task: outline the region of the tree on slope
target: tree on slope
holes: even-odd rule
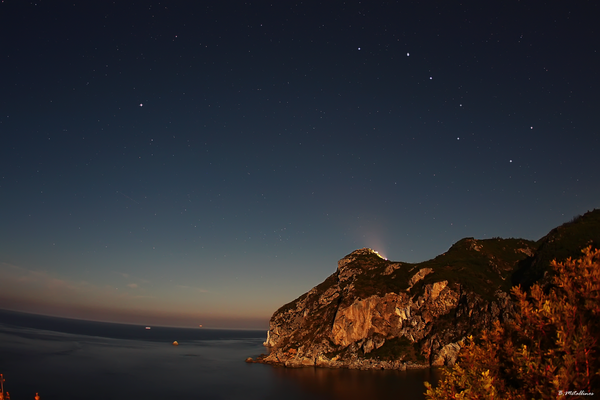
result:
[[[517,286],[512,291],[517,303],[514,320],[503,323],[496,322],[491,330],[483,332],[480,338],[469,337],[460,352],[459,360],[452,369],[445,370],[436,389],[426,382],[426,397],[431,400],[464,399],[555,399],[570,392],[600,393],[600,251],[589,248],[582,250],[582,257],[574,260],[570,258],[563,262],[552,261],[551,266],[554,271],[553,284],[545,290],[538,284],[533,286],[528,295]]]

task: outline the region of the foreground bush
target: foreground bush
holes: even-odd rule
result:
[[[513,321],[502,323],[496,322],[492,330],[483,333],[479,339],[469,337],[460,353],[459,360],[452,369],[446,369],[436,389],[426,382],[426,399],[555,399],[575,391],[580,395],[595,393],[584,397],[594,397],[600,394],[600,251],[589,248],[582,250],[583,256],[579,259],[551,263],[554,272],[553,283],[545,292],[538,283],[532,287],[529,296],[518,287],[511,289],[517,301],[517,311]]]

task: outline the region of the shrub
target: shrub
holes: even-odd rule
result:
[[[563,262],[552,261],[551,266],[555,272],[552,285],[544,291],[539,284],[534,284],[528,296],[518,285],[512,289],[517,305],[514,320],[502,323],[496,322],[491,330],[483,332],[479,339],[469,337],[461,350],[458,363],[451,369],[446,369],[436,389],[426,382],[426,398],[434,399],[554,399],[569,391],[591,393],[600,390],[600,251],[589,248],[582,250],[583,256],[575,260],[570,258]]]

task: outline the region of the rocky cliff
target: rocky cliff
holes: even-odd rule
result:
[[[538,248],[546,246],[548,241],[556,242],[556,235],[548,235],[537,242],[520,239],[498,239],[476,240],[468,237],[456,243],[445,253],[431,260],[416,264],[388,261],[371,249],[365,248],[354,251],[340,260],[336,271],[318,286],[276,311],[271,319],[265,346],[269,349],[269,354],[260,357],[255,361],[292,367],[309,366],[338,367],[365,369],[404,369],[453,364],[460,349],[459,343],[464,337],[490,327],[493,321],[511,317],[513,305],[508,294],[518,274],[531,267]],[[600,209],[578,219],[586,221],[588,230],[596,235],[600,232]],[[586,244],[597,242],[597,238],[583,237]]]

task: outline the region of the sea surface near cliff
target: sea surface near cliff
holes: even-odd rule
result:
[[[157,327],[147,330],[142,326],[101,323],[31,315],[0,310],[0,371],[6,379],[5,388],[15,400],[33,398],[37,391],[43,400],[64,399],[184,399],[363,399],[367,398],[388,399],[423,399],[423,380],[437,381],[439,372],[435,370],[395,371],[366,371],[305,368],[296,369],[244,363],[246,357],[254,357],[266,351],[262,344],[265,339],[265,331],[197,329]],[[171,345],[174,340],[179,342],[179,346]]]

